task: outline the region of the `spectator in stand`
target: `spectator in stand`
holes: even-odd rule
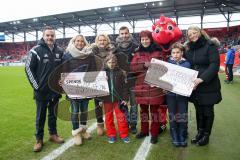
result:
[[[237,41],[237,45],[240,45],[240,36],[239,36]]]

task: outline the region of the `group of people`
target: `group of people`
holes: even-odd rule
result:
[[[220,82],[218,77],[219,63],[219,57],[217,46],[207,34],[198,27],[192,26],[187,30],[188,41],[183,45],[177,42],[172,45],[171,55],[167,56],[163,54],[161,48],[154,41],[152,37],[152,32],[145,30],[141,31],[139,35],[139,44],[135,42],[127,27],[124,26],[119,29],[119,35],[115,42],[111,42],[107,34],[100,34],[96,36],[95,43],[90,45],[83,35],[78,35],[72,38],[69,43],[65,52],[55,44],[56,35],[53,28],[47,26],[43,31],[43,36],[39,43],[29,51],[25,69],[29,81],[34,90],[34,98],[36,102],[37,109],[36,116],[36,142],[34,145],[34,152],[41,151],[43,146],[44,127],[47,109],[48,109],[48,127],[50,136],[49,140],[58,143],[63,143],[65,140],[58,135],[56,127],[56,113],[57,107],[61,94],[50,89],[49,83],[51,75],[57,68],[61,68],[59,72],[79,72],[106,71],[107,78],[109,89],[109,95],[102,97],[94,97],[95,110],[97,122],[97,134],[100,136],[104,135],[106,128],[106,135],[109,143],[115,143],[117,140],[117,132],[114,121],[114,112],[115,112],[118,128],[119,135],[123,142],[130,143],[129,131],[139,139],[151,135],[150,142],[154,144],[158,142],[158,135],[166,129],[167,121],[167,108],[169,117],[170,131],[173,145],[177,147],[186,147],[188,134],[188,100],[194,104],[196,110],[197,130],[197,134],[190,142],[202,146],[208,144],[214,119],[214,105],[221,101]],[[190,98],[173,93],[164,91],[163,89],[145,83],[144,79],[148,69],[152,64],[150,63],[152,58],[163,60],[176,65],[193,69],[198,71],[198,77],[194,82],[194,89]],[[90,98],[79,99],[75,99],[67,97],[71,105],[72,136],[76,145],[81,145],[83,139],[90,139],[91,135],[87,132],[88,106]],[[140,130],[137,134],[138,110],[138,105],[140,108]],[[105,113],[105,121],[104,118],[103,110]],[[63,82],[59,82],[60,87]]]

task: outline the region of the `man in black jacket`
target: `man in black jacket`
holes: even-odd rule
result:
[[[136,134],[137,132],[136,127],[137,123],[138,111],[137,105],[135,101],[135,95],[132,89],[135,83],[135,77],[134,73],[130,73],[130,64],[131,62],[135,51],[138,46],[138,45],[134,40],[132,36],[129,32],[129,30],[126,26],[122,26],[119,30],[119,35],[116,39],[117,51],[117,55],[118,63],[119,67],[127,72],[127,77],[129,94],[130,104],[130,114],[127,108],[125,112],[128,120],[128,123],[131,128],[131,133]]]
[[[59,144],[65,142],[62,138],[58,136],[56,126],[56,113],[59,100],[61,95],[55,92],[50,89],[48,83],[48,79],[51,73],[57,66],[61,64],[62,61],[63,51],[61,48],[56,45],[55,41],[56,37],[55,30],[51,27],[45,27],[43,31],[43,38],[39,41],[38,45],[35,46],[29,51],[27,60],[25,66],[25,71],[28,79],[34,91],[34,98],[36,102],[37,109],[36,118],[36,143],[33,148],[35,152],[41,151],[43,145],[44,127],[46,117],[47,107],[48,109],[48,126],[50,135],[49,140]]]

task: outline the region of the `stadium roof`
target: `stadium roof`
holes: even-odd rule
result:
[[[239,0],[169,0],[165,1],[164,0],[151,2],[111,7],[97,9],[66,13],[33,18],[7,22],[0,23],[0,32],[4,32],[6,34],[14,34],[33,31],[40,30],[46,25],[55,27],[56,28],[67,27],[71,28],[77,26],[88,26],[95,30],[94,25],[99,24],[106,23],[113,27],[111,23],[114,22],[120,22],[127,21],[134,25],[133,21],[144,20],[150,19],[153,21],[158,18],[162,14],[169,17],[199,16],[202,15],[223,14],[227,20],[228,18],[228,14],[240,12],[240,4]]]

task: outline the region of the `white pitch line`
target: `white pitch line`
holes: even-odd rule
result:
[[[73,138],[72,138],[66,142],[62,145],[56,149],[54,150],[50,153],[41,159],[42,160],[53,160],[55,159],[64,152],[68,149],[74,145]],[[97,123],[92,124],[88,129],[88,133],[89,131],[90,133],[94,130],[96,129]]]
[[[142,143],[135,156],[133,160],[145,160],[147,156],[149,151],[150,151],[152,144],[150,142],[150,137],[152,136],[147,136]]]

